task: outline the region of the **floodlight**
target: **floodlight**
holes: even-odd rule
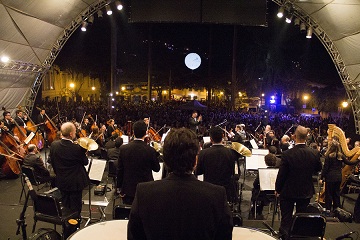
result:
[[[312,28],[313,27],[309,26],[307,31],[306,38],[308,38],[308,39],[312,38]]]
[[[278,13],[277,14],[278,18],[282,18],[284,14],[284,8],[282,7],[280,7]]]
[[[294,23],[295,26],[299,26],[300,24],[300,19],[299,18],[295,18]]]
[[[290,24],[292,22],[293,16],[291,13],[289,16],[287,16],[285,21],[287,21],[285,22]]]
[[[97,11],[98,18],[102,18],[103,16],[103,12],[100,10]]]
[[[105,8],[107,13],[107,15],[112,15],[112,11],[109,5],[108,4]]]
[[[305,23],[302,22],[300,25],[300,30],[301,32],[305,32],[306,31],[306,27]]]
[[[94,16],[92,15],[88,18],[87,22],[90,24],[92,24],[94,20]]]
[[[81,31],[85,32],[87,29],[86,28],[88,24],[88,23],[84,21],[82,24]]]
[[[120,1],[115,1],[115,3],[116,7],[119,11],[123,9],[123,6]]]

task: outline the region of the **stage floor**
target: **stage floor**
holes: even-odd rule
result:
[[[20,178],[15,179],[0,179],[0,189],[4,189],[0,196],[0,239],[22,239],[22,235],[16,235],[17,226],[16,219],[18,219],[23,209],[24,198],[19,202],[20,193],[22,188]],[[83,192],[83,196],[84,203],[82,211],[82,217],[89,217],[89,210],[91,209],[92,224],[93,223],[99,220],[96,219],[108,220],[112,220],[112,213],[114,202],[114,191],[112,184],[112,180],[110,177],[107,184],[107,190],[108,190],[104,196],[95,196],[93,193],[94,186],[91,190],[91,208],[89,208],[89,190],[85,189]],[[250,202],[252,185],[255,177],[254,174],[247,173],[244,180],[243,175],[239,180],[244,183],[243,185],[241,207],[241,215],[243,219],[243,226],[248,227],[265,230],[265,228],[262,222],[265,221],[271,225],[272,218],[272,214],[268,212],[268,207],[264,207],[264,220],[249,218]],[[360,232],[360,224],[352,223],[328,222],[327,225],[325,235],[326,239],[333,239],[342,234],[352,231],[356,231]],[[26,219],[28,236],[31,236],[31,231],[33,223],[33,211],[32,202],[30,201],[25,215]],[[344,206],[347,211],[353,212],[354,202],[346,200]],[[42,222],[38,222],[36,229],[42,228],[53,228],[52,224]],[[277,217],[275,217],[274,224],[274,229],[278,231],[279,225],[279,221]],[[104,172],[102,182],[106,183],[107,170]],[[115,204],[119,203],[119,199],[115,199]],[[58,225],[57,230],[62,229]],[[86,220],[81,224],[84,225]],[[99,210],[100,207],[102,211]]]

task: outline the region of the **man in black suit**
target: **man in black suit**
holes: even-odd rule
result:
[[[46,128],[45,124],[47,120],[46,116],[45,115],[45,110],[43,107],[40,111],[39,115],[38,115],[36,120],[38,121],[35,123],[39,124],[38,128],[43,135],[43,137],[46,141],[47,139],[46,132]]]
[[[202,115],[198,116],[198,112],[193,110],[192,115],[189,119],[189,126],[190,130],[195,131],[193,132],[197,133],[199,132],[198,125],[199,127],[201,120],[202,122]]]
[[[13,134],[13,128],[15,127],[15,123],[11,116],[10,112],[8,111],[4,111],[3,114],[4,118],[3,120],[6,131],[12,132],[10,133]]]
[[[39,154],[37,154],[37,148],[35,144],[29,144],[27,149],[28,153],[25,157],[23,161],[23,165],[25,166],[29,166],[34,168],[34,174],[37,180],[38,180],[42,183],[49,182],[51,182],[51,187],[55,187],[56,186],[55,181],[55,176],[51,176],[47,168],[46,170],[45,164],[43,160]]]
[[[197,166],[195,172],[196,175],[200,175],[204,174],[204,181],[208,182],[225,187],[227,196],[229,202],[233,202],[235,195],[234,174],[235,176],[235,163],[238,159],[238,156],[235,151],[225,147],[222,143],[223,137],[223,131],[219,126],[210,128],[210,139],[212,143],[212,147],[200,151]]]
[[[66,122],[61,127],[62,139],[51,143],[50,150],[50,156],[53,168],[56,175],[56,184],[61,192],[63,204],[70,209],[78,211],[80,216],[82,205],[82,191],[89,183],[89,178],[84,166],[88,165],[88,159],[86,155],[86,150],[79,145],[74,143],[73,140],[76,136],[76,128],[74,124],[70,122]]]
[[[143,120],[139,120],[133,124],[133,131],[135,138],[133,141],[126,145],[122,145],[120,148],[120,152],[118,162],[117,187],[120,191],[120,196],[122,197],[123,203],[128,204],[132,204],[135,194],[136,189],[136,185],[141,182],[154,181],[152,171],[158,172],[160,170],[160,166],[158,158],[158,154],[155,149],[151,147],[144,142],[146,135],[147,127]]]
[[[164,179],[152,182],[139,183],[136,190],[136,195],[131,209],[128,226],[128,239],[214,239],[225,240],[232,239],[232,232],[233,226],[231,213],[227,202],[225,189],[219,186],[197,180],[192,173],[196,163],[196,156],[199,150],[199,145],[196,134],[186,128],[176,129],[172,129],[167,136],[164,143],[163,151],[164,161],[170,174]]]
[[[293,148],[288,150],[283,153],[279,170],[276,181],[275,191],[277,195],[280,194],[280,205],[282,218],[281,219],[280,231],[286,237],[290,229],[292,220],[292,215],[295,202],[296,204],[296,213],[305,212],[308,205],[315,192],[315,191],[312,179],[312,175],[322,169],[319,152],[306,146],[307,130],[304,126],[297,126],[295,133],[295,140],[296,144]]]
[[[16,110],[16,115],[14,119],[17,124],[19,127],[23,127],[25,129],[27,137],[31,132],[31,131],[27,129],[27,124],[26,126],[27,120],[28,122],[27,116],[23,116],[23,111],[21,110]]]

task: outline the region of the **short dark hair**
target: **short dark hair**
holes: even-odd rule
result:
[[[276,159],[277,161],[275,154],[270,153],[266,155],[265,156],[265,163],[266,165],[271,167],[276,165]]]
[[[4,118],[7,114],[10,114],[10,112],[8,111],[4,111],[3,114]]]
[[[119,137],[115,139],[115,147],[118,148],[123,144],[123,139],[120,137]]]
[[[16,115],[18,115],[21,111],[22,113],[22,110],[18,110],[20,109],[16,110]]]
[[[216,143],[218,143],[222,141],[223,135],[223,130],[218,126],[216,126],[211,128],[209,134],[211,139]]]
[[[189,129],[183,128],[178,129],[173,129],[169,132],[164,141],[163,152],[164,161],[169,171],[179,175],[183,175],[189,172],[193,171],[196,161],[196,157],[199,151],[199,142],[195,133]]]
[[[137,138],[141,138],[145,136],[146,135],[147,127],[147,126],[143,120],[140,120],[136,122],[133,125],[133,131],[136,139]]]

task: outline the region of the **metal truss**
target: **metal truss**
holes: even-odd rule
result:
[[[87,20],[89,16],[93,15],[95,13],[100,9],[104,8],[107,5],[113,2],[113,0],[99,0],[91,5],[77,16],[64,30],[61,36],[57,39],[44,62],[43,63],[41,68],[45,71],[40,72],[38,76],[34,81],[34,83],[31,88],[30,96],[25,100],[25,110],[31,115],[33,108],[36,97],[43,81],[44,77],[54,62],[56,58],[67,41],[70,37],[83,22]]]
[[[280,6],[284,7],[286,11],[290,12],[308,26],[312,27],[314,33],[318,38],[321,42],[329,54],[334,64],[342,82],[344,86],[351,104],[352,109],[354,117],[355,123],[356,134],[360,134],[360,86],[360,82],[355,80],[351,78],[347,71],[346,66],[338,50],[333,42],[322,28],[306,13],[300,8],[296,4],[296,0],[271,0]]]
[[[0,65],[0,67],[1,69],[10,70],[22,72],[32,72],[39,73],[43,72],[47,70],[45,67],[35,64],[24,62],[11,60],[11,61],[5,63],[1,62]]]

